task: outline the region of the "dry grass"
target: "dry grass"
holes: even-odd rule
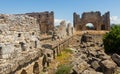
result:
[[[59,65],[67,64],[71,61],[69,59],[72,57],[71,50],[67,49],[68,50],[63,50],[61,53],[61,55],[57,56],[55,60],[53,60],[48,68],[48,69],[52,71],[52,70],[56,69]],[[55,73],[49,72],[47,73],[49,74],[53,74]]]
[[[62,51],[61,55],[56,58],[56,59],[59,63],[60,64],[66,64],[67,63],[71,61],[69,60],[71,56],[72,56],[70,52]]]

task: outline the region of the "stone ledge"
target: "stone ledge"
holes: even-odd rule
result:
[[[2,63],[0,66],[0,74],[14,73],[18,70],[19,70],[24,67],[36,60],[40,57],[40,51],[39,50],[35,50],[31,52],[26,53],[28,54],[23,54],[21,57],[13,59],[14,60],[10,60],[5,63]]]

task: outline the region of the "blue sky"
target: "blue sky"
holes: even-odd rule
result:
[[[73,12],[78,12],[76,13],[82,14],[83,12],[96,11],[101,11],[102,14],[108,11],[110,11],[111,18],[111,22],[114,23],[120,23],[120,0],[1,0],[0,3],[0,13],[14,14],[17,13],[17,14],[19,13],[36,12],[53,11],[54,11],[55,15],[55,19],[57,23],[58,22],[62,20],[63,19],[67,20],[68,22],[72,22],[73,18]]]

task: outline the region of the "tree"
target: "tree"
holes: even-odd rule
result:
[[[120,26],[118,25],[116,25],[112,27],[109,33],[105,34],[103,38],[103,42],[105,50],[105,52],[110,53],[116,53],[120,54]]]

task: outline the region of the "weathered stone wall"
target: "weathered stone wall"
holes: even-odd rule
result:
[[[39,13],[26,13],[26,15],[28,15],[37,19],[37,21],[39,24],[40,29],[41,33],[48,33],[49,31],[54,29],[54,12],[41,12]]]
[[[73,15],[73,20],[74,26],[76,31],[82,30],[86,30],[86,24],[88,23],[92,23],[94,25],[94,29],[97,30],[110,30],[110,13],[108,12],[103,15],[100,15],[102,14],[98,11],[96,12],[84,12],[81,17],[80,19],[80,15],[79,15],[75,13]]]
[[[67,34],[68,36],[72,36],[74,32],[74,28],[73,28],[71,23],[68,23],[67,28]]]
[[[56,35],[57,35],[59,39],[64,39],[68,37],[68,36],[72,36],[74,31],[74,29],[71,24],[72,23],[68,23],[66,26],[66,21],[62,20],[64,21],[61,21],[59,26],[57,26],[56,30],[55,28]]]
[[[38,39],[39,39],[40,30],[39,29],[39,25],[37,23],[35,18],[27,16],[28,15],[14,15],[0,14],[0,49],[1,47],[0,52],[1,59],[2,58],[13,58],[19,56],[20,56],[22,51],[26,51],[33,50],[34,48],[38,48],[40,47],[39,44],[40,46],[39,42],[40,43]]]

